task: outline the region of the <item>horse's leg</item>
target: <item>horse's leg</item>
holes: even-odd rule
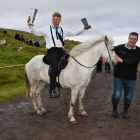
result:
[[[34,110],[38,113],[36,114],[42,115],[42,113],[39,109],[39,105],[38,107],[37,100],[36,93],[38,85],[38,82],[34,82],[34,83],[35,84],[31,85],[31,89],[30,94],[34,108]]]
[[[76,100],[78,95],[79,89],[72,89],[71,92],[71,98],[70,103],[70,107],[68,115],[69,118],[71,123],[77,123],[76,118],[75,120],[73,110],[76,103]]]
[[[38,87],[36,94],[37,100],[37,102],[38,106],[42,113],[45,113],[46,111],[44,107],[43,106],[41,99],[41,93],[44,87],[45,83],[42,81],[40,81]]]
[[[85,93],[86,88],[85,88],[79,91],[79,109],[80,115],[85,116],[87,116],[88,115],[84,109],[83,100]]]

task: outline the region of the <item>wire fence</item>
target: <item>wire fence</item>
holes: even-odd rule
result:
[[[24,64],[20,64],[16,65],[8,66],[0,67],[0,69],[9,68],[21,66],[26,65]]]

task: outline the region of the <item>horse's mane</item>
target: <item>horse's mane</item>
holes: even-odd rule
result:
[[[82,53],[94,46],[98,43],[106,40],[108,44],[108,42],[109,42],[113,44],[114,42],[112,38],[113,37],[110,37],[106,35],[99,35],[101,36],[94,37],[89,40],[85,41],[86,42],[81,43],[78,45],[72,48],[70,52],[70,55],[75,57],[76,56],[77,56]]]

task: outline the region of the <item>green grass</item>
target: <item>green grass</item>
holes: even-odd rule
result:
[[[0,103],[1,103],[5,102],[10,101],[24,94],[25,92],[25,87],[24,82],[19,82],[17,85],[17,82],[14,82],[14,84],[10,84],[9,86],[4,86],[6,87],[2,89],[2,92],[0,92]]]
[[[26,39],[38,40],[43,40],[43,37],[38,37],[31,34],[27,32],[0,28],[0,40],[6,39],[6,41],[7,41],[5,45],[0,45],[0,67],[9,66],[21,64],[25,64],[33,57],[40,54],[46,54],[46,47],[43,45],[42,44],[40,48],[36,47],[27,45],[26,44],[14,39],[15,34],[18,33],[21,35],[24,35],[25,40]],[[12,100],[16,98],[25,94],[25,90],[24,73],[24,65],[22,66],[15,67],[0,69],[0,103],[7,102]],[[80,43],[78,42],[66,40],[65,43],[66,48],[70,50],[73,47],[78,44]],[[22,47],[24,48],[20,51],[18,51],[18,47]],[[2,33],[5,29],[7,32],[7,34]]]

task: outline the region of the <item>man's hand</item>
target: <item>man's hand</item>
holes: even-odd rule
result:
[[[124,61],[117,55],[115,55],[114,58],[115,60],[122,63]]]
[[[87,30],[91,28],[91,26],[89,25],[83,28],[86,30]]]

